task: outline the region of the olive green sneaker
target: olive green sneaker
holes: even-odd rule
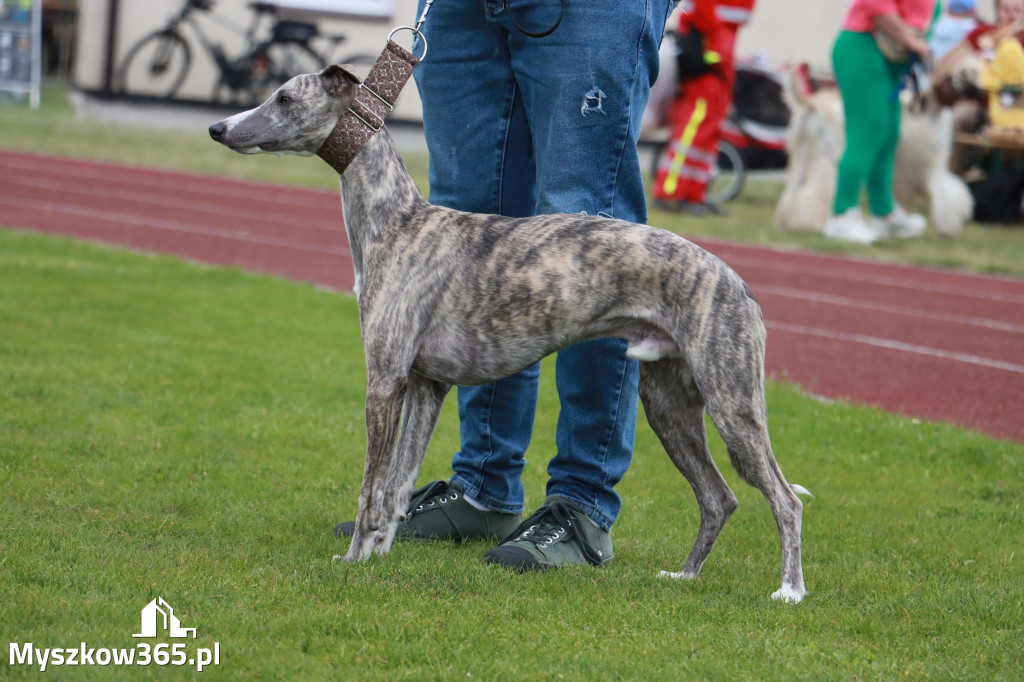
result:
[[[465,501],[463,488],[458,483],[446,481],[434,481],[412,492],[404,521],[398,524],[395,537],[409,539],[444,539],[456,541],[479,539],[501,539],[517,528],[523,515],[480,510]],[[344,522],[337,525],[334,531],[336,536],[353,536],[355,522]]]
[[[568,499],[552,494],[537,511],[527,519],[498,546],[488,551],[485,556],[485,561],[520,571],[541,570],[585,563],[600,566],[610,563],[614,558],[609,531],[595,526],[578,505]]]

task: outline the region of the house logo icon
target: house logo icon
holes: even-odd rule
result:
[[[174,615],[172,607],[161,597],[157,597],[141,610],[141,633],[132,636],[142,638],[156,637],[158,628],[158,613],[162,618],[163,629],[167,631],[170,637],[179,638],[196,637],[196,628],[183,628],[178,618]]]

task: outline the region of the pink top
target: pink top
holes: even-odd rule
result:
[[[911,27],[923,30],[929,26],[935,9],[936,0],[853,0],[842,26],[846,30],[860,33],[871,32],[874,28],[873,18],[876,16],[898,14],[901,19]]]

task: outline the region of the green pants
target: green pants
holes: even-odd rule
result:
[[[906,64],[889,62],[880,52],[871,34],[842,31],[835,42],[832,53],[833,65],[844,107],[846,145],[838,167],[837,188],[832,212],[837,215],[859,205],[862,188],[866,188],[870,212],[876,216],[887,216],[893,209],[892,187],[894,159],[900,136],[901,108],[899,98],[894,95],[906,70]]]

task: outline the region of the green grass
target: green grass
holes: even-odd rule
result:
[[[763,499],[733,474],[719,440],[712,434],[713,453],[741,503],[697,582],[656,580],[658,569],[679,569],[696,532],[698,518],[692,493],[641,422],[633,466],[618,488],[626,503],[613,534],[618,561],[610,567],[520,576],[483,564],[484,544],[397,543],[391,556],[354,567],[331,562],[346,546],[331,535],[332,524],[353,516],[365,445],[363,414],[365,375],[355,301],[304,285],[39,235],[0,230],[0,631],[6,641],[49,647],[133,647],[141,608],[158,594],[174,606],[185,627],[199,628],[188,652],[220,642],[221,664],[202,673],[212,679],[853,679],[1018,679],[1024,666],[1024,582],[1021,558],[1024,447],[940,424],[923,423],[860,407],[821,402],[784,383],[768,384],[774,448],[789,479],[813,490],[803,518],[807,600],[796,606],[769,600],[779,581],[778,533]],[[144,131],[77,120],[59,88],[49,87],[41,110],[0,106],[0,146],[335,189],[337,179],[311,159],[237,157],[194,133]],[[769,227],[777,185],[751,183],[728,217],[699,221],[654,213],[651,222],[685,233],[1023,275],[1023,231],[971,227],[958,243],[935,239],[844,249],[815,236],[779,235]],[[530,508],[541,502],[557,407],[548,365],[525,483]],[[73,679],[192,678],[186,668],[50,667],[51,676]],[[459,429],[449,403],[424,465],[421,480],[447,476]],[[5,660],[0,678],[35,679],[39,672]],[[413,154],[406,159],[422,180],[426,160]]]
[[[679,569],[699,522],[692,494],[642,423],[633,466],[618,489],[626,502],[613,534],[618,560],[611,566],[520,576],[483,563],[484,544],[398,543],[389,557],[353,567],[330,561],[346,547],[331,535],[332,524],[352,516],[362,469],[364,370],[355,301],[304,285],[34,234],[0,230],[0,618],[4,639],[44,647],[133,647],[141,607],[160,594],[187,626],[199,629],[188,650],[220,644],[221,665],[202,674],[211,679],[788,679],[1017,679],[1023,667],[1024,585],[1021,545],[1024,448],[939,424],[921,423],[860,407],[820,402],[785,384],[771,383],[768,398],[775,450],[787,476],[818,495],[805,503],[804,540],[808,599],[796,606],[769,600],[780,579],[777,531],[764,500],[732,473],[718,437],[712,435],[713,453],[741,503],[697,582],[658,581],[658,569]],[[549,365],[545,374],[536,434],[525,478],[529,507],[541,502],[556,413]],[[189,678],[187,668],[50,668],[51,675],[75,679]],[[450,403],[424,464],[423,477],[445,477],[459,436]],[[4,661],[4,679],[36,679],[39,671]]]

